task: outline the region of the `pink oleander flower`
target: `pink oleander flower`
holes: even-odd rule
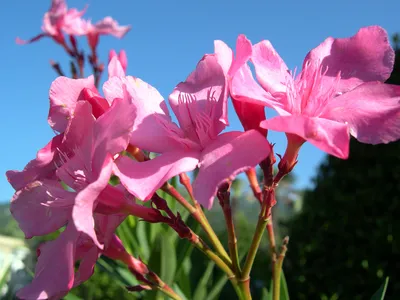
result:
[[[289,144],[287,156],[291,156],[291,164],[296,158],[297,150],[305,140],[326,152],[343,159],[348,158],[350,133],[362,143],[376,144],[392,142],[400,138],[400,87],[382,83],[390,76],[394,61],[394,52],[389,43],[386,31],[378,26],[362,27],[354,36],[347,38],[328,38],[320,45],[308,53],[304,61],[302,70],[295,78],[268,40],[252,45],[243,35],[238,38],[236,62],[231,70],[231,94],[236,100],[271,107],[277,111],[279,116],[262,121],[260,126],[267,129],[287,132]],[[249,59],[254,64],[258,84],[252,77],[246,64]]]
[[[122,190],[108,184],[112,171],[115,155],[126,149],[133,124],[134,106],[122,99],[115,99],[110,109],[96,120],[92,116],[90,103],[83,101],[78,101],[71,121],[64,135],[64,139],[69,141],[71,153],[60,153],[62,158],[52,179],[45,179],[37,180],[28,184],[16,192],[11,202],[10,211],[28,238],[47,234],[58,229],[69,222],[73,222],[76,229],[90,237],[98,247],[102,247],[96,237],[93,226],[93,211],[107,214],[126,212],[152,222],[159,221],[160,215],[155,210],[135,204],[129,196]],[[67,185],[71,190],[65,190],[59,181]]]
[[[18,44],[25,44],[34,42],[44,37],[49,37],[53,38],[56,42],[60,44],[65,45],[65,41],[63,33],[71,35],[85,35],[86,33],[85,23],[81,18],[85,11],[79,11],[73,8],[68,10],[65,0],[52,0],[51,6],[48,12],[46,12],[43,18],[42,33],[36,36],[29,40],[25,41],[18,38],[16,40]]]
[[[48,179],[54,179],[57,166],[62,164],[63,159],[63,155],[72,153],[72,149],[76,147],[77,141],[70,141],[70,139],[64,136],[64,132],[68,127],[77,102],[80,100],[85,100],[92,104],[92,113],[97,117],[110,107],[107,101],[98,96],[98,92],[94,85],[93,75],[85,79],[72,79],[65,77],[58,77],[52,84],[50,90],[50,107],[48,121],[51,127],[56,131],[61,133],[56,135],[45,147],[38,151],[36,158],[29,162],[25,167],[23,171],[17,171],[11,170],[6,173],[8,180],[16,191],[37,180]]]
[[[121,75],[120,77],[124,76],[126,74],[128,62],[127,56],[125,51],[123,50],[120,51],[118,55],[117,54],[115,51],[116,50],[111,49],[109,53],[109,77],[113,76],[117,76]],[[115,69],[119,67],[118,65],[117,67],[113,66],[110,71],[110,68],[112,60],[115,56],[117,59],[117,60],[122,68],[123,72],[123,74],[119,74],[119,72],[114,72]],[[116,65],[116,62],[114,62],[113,65]]]
[[[50,92],[50,106],[48,118],[49,125],[56,131],[60,133],[53,138],[45,147],[38,151],[36,158],[29,162],[22,171],[11,170],[6,172],[8,180],[16,191],[37,180],[48,179],[52,179],[56,177],[57,166],[62,164],[63,156],[71,154],[74,146],[76,148],[76,140],[73,144],[68,138],[64,137],[64,132],[68,127],[74,112],[77,102],[82,100],[91,103],[93,117],[98,118],[109,109],[113,99],[109,102],[100,95],[94,84],[94,76],[89,76],[88,78],[80,79],[73,79],[65,77],[59,77],[51,83]],[[109,63],[109,76],[113,76],[114,72],[124,75],[123,71],[119,61],[116,59]]]
[[[142,200],[146,200],[169,179],[178,174],[199,168],[199,172],[193,186],[195,198],[209,209],[212,205],[214,196],[219,184],[225,180],[246,169],[254,166],[269,154],[271,148],[265,138],[255,130],[251,130],[244,133],[237,131],[219,134],[228,125],[227,112],[227,93],[226,78],[223,70],[218,62],[216,55],[206,55],[198,64],[196,70],[190,74],[186,81],[179,84],[169,97],[170,104],[178,120],[180,127],[172,122],[165,102],[157,90],[148,84],[137,78],[131,77],[112,77],[105,83],[103,88],[106,98],[114,98],[129,97],[136,108],[135,120],[130,142],[141,149],[162,154],[153,159],[145,162],[138,162],[126,157],[117,158],[114,172],[120,179],[122,184],[133,194]],[[126,86],[127,93],[122,89]]]
[[[158,210],[138,205],[120,184],[115,187],[108,184],[113,169],[114,157],[128,146],[135,110],[132,104],[124,99],[112,99],[111,106],[96,119],[92,112],[91,101],[79,100],[76,86],[85,91],[82,80],[63,81],[66,78],[58,78],[62,82],[67,82],[63,91],[56,83],[57,89],[52,99],[76,99],[74,105],[71,100],[65,114],[50,114],[60,130],[65,131],[57,136],[60,141],[61,148],[53,149],[58,156],[58,160],[52,161],[56,170],[51,169],[51,163],[42,168],[39,161],[35,161],[37,169],[31,168],[25,175],[31,175],[37,170],[39,174],[27,180],[21,176],[15,176],[16,171],[7,174],[14,187],[20,186],[12,199],[10,209],[12,214],[27,238],[48,234],[65,226],[66,228],[57,239],[44,245],[39,250],[40,254],[36,269],[36,274],[32,283],[18,292],[18,297],[25,299],[57,299],[63,296],[73,287],[78,285],[89,278],[93,271],[93,267],[99,255],[102,254],[128,262],[134,267],[139,268],[138,262],[132,261],[122,253],[115,236],[110,240],[115,229],[127,214],[131,214],[150,222],[161,222],[165,219]],[[64,119],[67,114],[69,120],[65,129],[59,121]],[[74,271],[75,261],[81,261],[78,271]],[[61,182],[68,186],[67,190]]]
[[[63,232],[54,240],[45,243],[38,248],[38,260],[35,270],[35,276],[32,282],[17,292],[17,297],[21,299],[59,299],[66,295],[70,289],[79,285],[90,278],[93,273],[95,264],[100,255],[110,256],[114,259],[127,260],[129,255],[120,243],[119,239],[115,236],[114,231],[124,219],[126,215],[117,215],[107,216],[99,214],[95,214],[94,220],[97,234],[99,239],[104,245],[104,249],[100,250],[91,239],[79,232],[69,223]],[[80,261],[79,267],[75,272],[75,263]]]
[[[90,20],[86,22],[86,32],[88,40],[88,43],[94,53],[97,46],[99,39],[99,35],[110,35],[114,36],[118,38],[122,38],[131,28],[131,26],[120,26],[117,21],[110,17],[107,17],[93,25]]]

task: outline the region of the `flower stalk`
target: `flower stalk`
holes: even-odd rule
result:
[[[232,266],[235,273],[238,278],[241,278],[241,269],[240,265],[239,258],[237,243],[237,239],[236,235],[235,230],[230,202],[230,190],[229,192],[230,184],[228,183],[223,183],[220,187],[217,193],[218,199],[223,211],[226,223],[228,236],[228,241],[229,251],[232,262]]]
[[[161,189],[168,194],[176,199],[185,209],[189,211],[192,216],[201,226],[215,249],[217,253],[220,257],[228,266],[232,266],[232,261],[207,219],[202,210],[199,204],[194,206],[189,203],[171,184],[167,183]]]
[[[281,245],[281,250],[276,262],[273,273],[273,300],[279,300],[280,298],[280,286],[282,270],[283,262],[284,259],[287,251],[287,246],[289,241],[289,237],[286,236],[283,240],[282,247]]]

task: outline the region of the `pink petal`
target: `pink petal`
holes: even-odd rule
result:
[[[103,247],[98,240],[94,229],[94,225],[93,212],[97,198],[107,185],[112,172],[113,160],[111,156],[107,156],[104,161],[104,163],[100,173],[97,179],[77,194],[74,207],[73,206],[72,216],[75,227],[77,231],[84,233],[91,238],[98,248],[102,249]]]
[[[118,58],[125,73],[126,73],[128,64],[128,61],[126,53],[124,50],[120,50],[120,52],[118,56]]]
[[[167,152],[151,160],[143,162],[137,162],[125,156],[118,159],[114,168],[115,175],[119,177],[122,183],[128,191],[137,197],[142,200],[148,200],[156,190],[160,188],[167,180],[181,173],[191,171],[196,168],[200,154],[197,152],[191,152],[178,151],[174,152]]]
[[[186,135],[194,141],[204,144],[208,140],[213,138],[219,134],[228,124],[227,113],[227,91],[225,74],[215,55],[205,55],[197,65],[195,70],[188,77],[185,82],[179,83],[169,97],[169,101],[172,109],[177,117],[181,128],[185,131]]]
[[[110,61],[109,65],[108,66],[108,71],[109,77],[117,76],[118,77],[123,77],[125,76],[125,72],[120,61],[119,60],[117,56],[114,56]]]
[[[253,46],[253,53],[251,59],[255,67],[256,75],[257,79],[265,90],[273,95],[276,93],[281,93],[286,91],[287,82],[292,81],[292,77],[289,72],[287,66],[268,40],[265,40],[259,43],[258,43]]]
[[[203,150],[200,165],[200,171],[193,185],[194,195],[198,202],[209,209],[212,207],[214,197],[217,191],[219,185],[227,179],[232,178],[241,172],[256,165],[269,155],[271,149],[267,140],[258,132],[254,130],[243,132],[230,132],[222,134],[209,146]]]
[[[36,158],[30,161],[25,167],[23,171],[19,171],[11,170],[7,171],[6,174],[8,180],[15,190],[21,189],[29,183],[39,179],[49,178],[53,178],[55,174],[56,169],[56,165],[59,161],[59,151],[62,151],[62,140],[65,135],[61,134],[52,138],[52,139],[45,147],[38,151]]]
[[[58,77],[52,84],[50,88],[50,108],[49,112],[48,121],[51,127],[55,130],[59,132],[63,132],[67,127],[68,121],[72,114],[74,110],[81,93],[84,88],[89,88],[95,90],[94,81],[94,76],[89,76],[88,78],[82,79],[72,79],[65,77]]]
[[[75,261],[74,257],[75,249],[75,244],[78,237],[76,232],[69,226],[54,240],[46,243],[40,247],[40,253],[35,270],[35,277],[31,283],[18,291],[16,296],[21,299],[59,299],[66,295],[73,285],[74,279],[74,265]]]
[[[109,110],[97,119],[94,128],[94,149],[92,165],[93,163],[93,172],[99,172],[106,156],[109,155],[113,156],[118,153],[121,152],[127,148],[132,130],[135,117],[135,106],[125,97],[123,98],[114,100]]]
[[[364,143],[372,144],[387,143],[400,139],[400,87],[396,85],[392,85],[380,83],[365,83],[351,91],[333,99],[324,109],[320,117],[322,117],[348,123],[350,129],[350,133],[360,141]]]
[[[131,26],[119,26],[118,22],[113,19],[110,17],[105,17],[104,19],[98,22],[94,25],[94,30],[99,34],[112,35],[118,38],[122,38],[131,28]]]
[[[106,98],[110,103],[116,98],[123,98],[128,96],[130,100],[136,108],[135,122],[133,127],[133,131],[131,135],[131,143],[142,149],[154,152],[160,153],[173,150],[197,146],[194,143],[184,137],[182,130],[173,123],[169,115],[168,110],[163,98],[156,89],[140,79],[128,76],[124,78],[113,77],[106,82],[103,87]],[[125,95],[123,87],[125,85],[129,95]]]
[[[362,28],[353,36],[349,38],[339,38],[335,39],[331,37],[327,39],[320,45],[308,53],[305,59],[305,63],[310,60],[317,64],[322,63],[323,71],[327,68],[325,76],[326,86],[331,85],[340,71],[341,79],[336,91],[341,92],[346,92],[365,82],[376,81],[384,81],[389,78],[394,65],[394,52],[390,45],[389,39],[385,30],[378,26],[370,26]]]
[[[303,138],[327,153],[343,159],[347,159],[349,152],[349,144],[350,138],[348,126],[345,124],[322,118],[307,117],[298,115],[294,115],[292,116],[280,116],[265,120],[259,125],[262,127],[271,130],[295,134]]]
[[[82,189],[82,180],[85,182],[91,178],[92,178],[92,158],[93,136],[93,132],[95,120],[92,114],[91,105],[85,101],[78,101],[71,120],[70,121],[64,135],[63,144],[66,153],[60,154],[62,157],[62,164],[58,166],[57,173],[58,178],[70,187],[76,190]]]
[[[61,42],[64,38],[61,32],[62,18],[63,20],[64,14],[55,14],[50,12],[46,12],[43,18],[41,30],[47,35],[51,36],[57,40]]]
[[[67,11],[67,6],[65,2],[65,0],[52,0],[51,6],[48,12],[49,12],[55,15],[62,15],[66,13]]]
[[[233,78],[238,71],[239,70],[245,65],[247,65],[247,63],[251,57],[252,55],[252,45],[245,35],[242,34],[238,36],[236,44],[236,55],[233,61],[230,69],[228,73]]]
[[[214,51],[217,57],[219,63],[223,70],[225,75],[227,75],[231,66],[233,59],[233,52],[223,41],[217,40],[215,41],[214,42]]]
[[[116,234],[114,234],[117,228],[124,220],[126,218],[126,214],[122,214],[104,215],[103,214],[95,213],[94,216],[95,223],[99,238],[102,242],[104,244],[104,248],[106,249],[112,241],[115,235]]]
[[[265,107],[260,105],[255,104],[236,100],[232,97],[232,102],[236,113],[243,127],[246,131],[253,129],[257,130],[266,137],[268,131],[260,127],[260,122],[265,120]]]
[[[276,100],[269,92],[264,90],[254,79],[250,69],[245,58],[248,59],[250,53],[240,54],[238,51],[237,57],[229,72],[232,77],[230,84],[230,92],[232,99],[243,102],[247,102],[253,104],[270,107],[275,109],[279,114],[283,115],[287,115],[289,113],[286,110],[285,104]],[[239,64],[240,60],[244,63]],[[240,48],[248,48],[243,46]],[[243,55],[239,58],[238,55]],[[236,70],[235,72],[232,70]]]
[[[82,19],[82,15],[86,12],[86,7],[83,11],[79,11],[76,9],[70,9],[64,16],[63,20],[62,29],[66,34],[70,35],[79,36],[86,35],[88,32],[88,28],[86,20]]]
[[[57,230],[66,224],[71,215],[74,202],[74,193],[65,190],[58,181],[50,180],[32,182],[22,189],[16,192],[11,201],[10,208],[11,213],[18,223],[26,238],[28,239],[34,236],[39,236],[48,234]]]
[[[74,150],[79,147],[79,148],[84,147],[89,154],[85,159],[86,161],[90,161],[92,157],[90,157],[92,145],[93,132],[95,125],[95,119],[92,113],[92,107],[90,103],[85,101],[77,101],[75,109],[66,129],[64,135],[63,144],[69,149]]]
[[[84,252],[86,253],[79,253],[75,254],[78,255],[82,256],[77,272],[75,274],[74,282],[73,287],[75,287],[81,284],[89,279],[93,274],[95,265],[98,259],[101,254],[98,248],[94,247],[91,247]],[[77,251],[79,251],[78,248]]]

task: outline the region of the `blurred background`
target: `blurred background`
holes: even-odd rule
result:
[[[290,236],[289,249],[283,266],[291,299],[368,299],[381,285],[386,277],[390,277],[386,299],[400,299],[400,219],[400,142],[374,146],[361,144],[352,139],[350,157],[346,162],[326,155],[310,145],[303,147],[294,174],[285,178],[279,186],[277,194],[278,204],[274,207],[275,223],[278,243],[286,234]],[[304,55],[328,36],[343,37],[352,35],[362,26],[377,24],[386,28],[392,38],[392,44],[396,51],[396,64],[388,83],[400,84],[400,50],[398,13],[400,6],[398,2],[338,1],[327,4],[314,1],[280,4],[263,1],[205,1],[194,3],[187,1],[150,2],[113,1],[89,1],[88,13],[95,21],[109,14],[123,24],[131,24],[133,29],[122,41],[106,37],[100,43],[101,59],[106,62],[109,48],[126,49],[129,61],[128,72],[150,82],[166,97],[176,84],[187,76],[204,53],[213,52],[213,39],[223,39],[233,48],[236,35],[244,32],[254,42],[269,38],[290,68],[301,65]],[[50,58],[67,65],[66,55],[48,39],[26,46],[15,46],[14,37],[29,38],[40,32],[40,19],[48,7],[50,1],[16,1],[5,4],[0,21],[3,60],[0,82],[8,84],[2,86],[4,104],[1,113],[1,136],[5,141],[0,148],[0,173],[10,169],[21,169],[47,141],[52,134],[46,123],[48,88],[56,76],[47,63]],[[168,283],[177,282],[173,287],[188,299],[236,299],[233,290],[221,272],[167,228],[160,225],[151,225],[129,218],[117,229],[129,252],[140,257]],[[57,235],[26,240],[9,213],[9,201],[13,192],[4,177],[0,185],[0,299],[14,299],[15,291],[31,280],[35,265],[37,245]],[[127,292],[124,286],[137,284],[135,280],[123,266],[103,257],[96,267],[94,277],[74,290],[64,299],[163,299],[161,295],[151,291],[141,294]],[[254,198],[244,177],[239,177],[232,186],[232,200],[239,241],[240,253],[245,253],[252,237],[258,215],[259,205]],[[265,287],[269,287],[271,278],[268,243],[265,238],[251,273],[254,299],[267,299]],[[227,241],[220,207],[216,205],[207,215],[223,241]],[[277,144],[276,152],[284,153],[285,136],[272,133],[268,137]],[[67,1],[70,7],[84,8],[86,1]],[[230,118],[233,129],[241,129],[231,110]],[[190,217],[182,212],[188,223],[195,226]]]

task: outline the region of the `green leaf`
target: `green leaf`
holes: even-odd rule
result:
[[[180,268],[179,274],[177,269],[175,276],[175,281],[174,279],[175,284],[179,285],[181,291],[186,297],[191,298],[192,292],[192,284],[190,276],[191,264],[190,258],[186,258],[184,261],[178,259],[179,262],[183,262],[178,264],[178,268],[181,267]]]
[[[280,294],[280,300],[289,300],[289,295],[288,288],[285,276],[283,270],[281,271]]]
[[[142,221],[138,223],[136,229],[136,234],[140,247],[136,250],[140,250],[140,257],[142,257],[145,261],[149,261],[149,257],[151,252],[150,249],[148,241],[147,228],[147,223]]]
[[[210,261],[208,264],[206,269],[197,286],[192,298],[193,300],[197,300],[210,299],[207,295],[207,286],[213,271],[215,264],[214,262]]]
[[[110,277],[114,279],[115,282],[124,287],[126,286],[139,284],[138,283],[138,282],[134,276],[124,267],[123,267],[118,263],[117,262],[106,257],[103,256],[97,261],[97,265],[103,270],[108,273]]]
[[[174,283],[174,286],[173,284],[172,288],[182,299],[183,300],[187,300],[189,299],[183,292],[178,284]]]
[[[270,296],[268,290],[264,287],[262,290],[262,292],[260,300],[269,300],[270,298]]]
[[[389,276],[388,278],[387,276],[384,282],[379,289],[371,298],[371,300],[382,300],[384,299],[388,284],[389,280]]]
[[[140,247],[139,248],[139,243],[136,238],[135,234],[135,226],[136,228],[135,222],[136,222],[133,216],[128,216],[124,222],[117,228],[117,234],[123,243],[128,252],[134,255],[136,250],[137,252]]]
[[[170,235],[164,235],[161,240],[161,269],[160,276],[164,282],[171,286],[174,280],[177,263],[175,245],[172,241]]]
[[[8,260],[2,264],[0,272],[0,290],[2,290],[5,285],[6,285],[8,280],[8,276],[11,270],[11,265],[12,261],[10,259],[6,259]]]
[[[228,280],[228,276],[227,278],[226,274],[223,274],[216,282],[213,287],[209,293],[207,297],[207,300],[215,300],[219,299],[219,295],[226,284]]]

